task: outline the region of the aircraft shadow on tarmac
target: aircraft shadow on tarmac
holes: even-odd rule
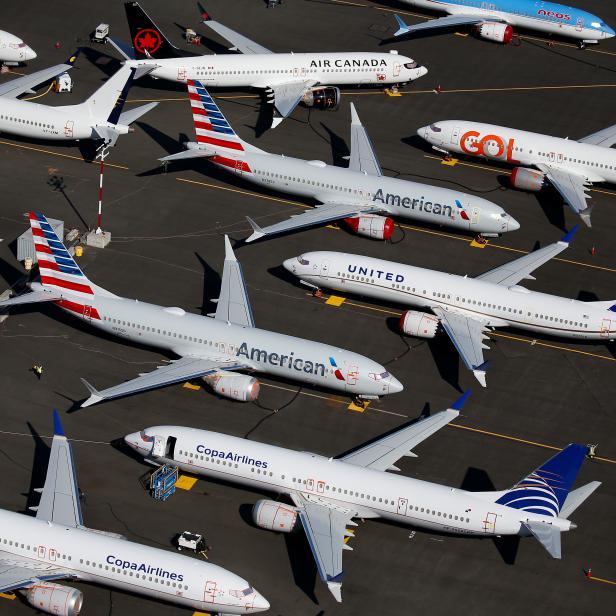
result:
[[[50,447],[39,434],[30,422],[26,422],[34,443],[34,452],[31,470],[32,468],[29,488],[27,493],[22,495],[26,497],[26,505],[24,509],[21,513],[32,516],[33,514],[29,507],[33,507],[39,505],[40,496],[35,490],[42,488],[45,483],[50,452]]]

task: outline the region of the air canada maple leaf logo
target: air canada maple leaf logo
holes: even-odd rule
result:
[[[141,29],[136,35],[133,40],[134,49],[142,53],[146,51],[152,54],[158,50],[162,43],[161,35],[156,30],[150,29]]]

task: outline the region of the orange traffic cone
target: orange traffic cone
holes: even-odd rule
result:
[[[591,248],[590,253],[592,257],[596,256],[596,248],[594,244]]]
[[[590,568],[588,568],[585,572],[586,577],[589,579],[593,578],[592,577],[592,569]]]

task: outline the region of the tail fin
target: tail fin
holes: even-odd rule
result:
[[[150,57],[157,59],[165,58],[182,57],[186,55],[178,48],[170,43],[168,39],[143,9],[138,2],[135,1],[125,2],[125,9],[133,47],[136,59],[143,59]]]
[[[532,513],[554,517],[558,517],[585,458],[588,453],[588,447],[580,444],[570,444],[499,497],[496,503]]]

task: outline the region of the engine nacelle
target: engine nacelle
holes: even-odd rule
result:
[[[259,381],[255,378],[247,375],[237,374],[225,371],[222,371],[210,376],[203,377],[203,380],[217,393],[222,396],[236,400],[246,402],[254,401],[258,397],[260,389]]]
[[[266,499],[258,500],[253,507],[252,514],[253,521],[258,527],[284,533],[290,533],[297,529],[299,522],[297,509],[292,506]]]
[[[341,96],[340,89],[333,86],[327,87],[319,87],[308,90],[302,97],[301,102],[306,106],[326,110],[336,110],[339,105]]]
[[[27,589],[25,593],[28,602],[36,609],[46,613],[61,616],[78,616],[81,610],[83,602],[83,593],[76,589],[52,583],[46,582],[37,584]]]
[[[542,188],[545,178],[545,174],[539,171],[522,167],[515,167],[512,172],[510,178],[510,183],[513,188],[536,192]]]
[[[393,234],[394,226],[394,221],[390,218],[372,214],[366,214],[360,216],[344,219],[344,221],[351,229],[355,233],[359,235],[381,240],[389,240]]]
[[[493,22],[484,22],[476,26],[475,29],[476,34],[481,38],[505,44],[507,44],[511,42],[513,35],[513,30],[511,26],[506,24]]]
[[[439,320],[434,316],[427,313],[411,310],[402,314],[399,322],[401,331],[407,335],[422,338],[434,338],[437,332],[439,324]]]

